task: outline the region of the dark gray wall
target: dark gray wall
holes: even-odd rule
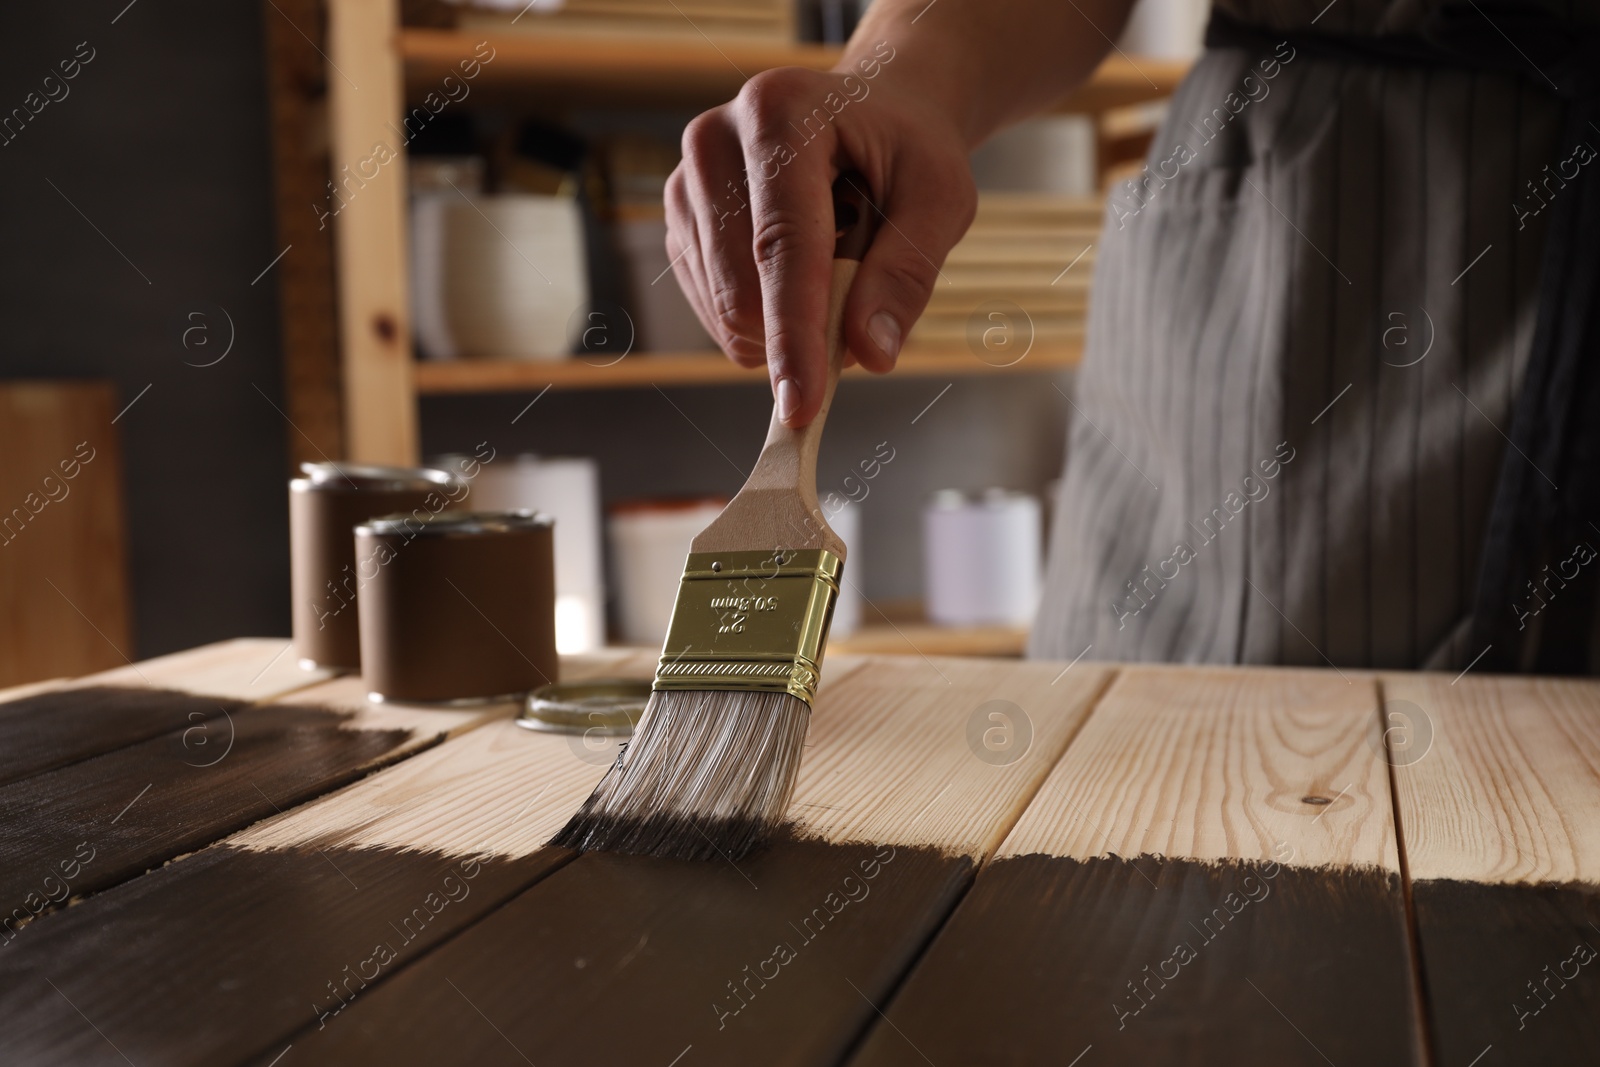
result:
[[[287,633],[286,423],[272,405],[282,408],[274,273],[250,284],[281,250],[274,243],[261,7],[253,3],[210,3],[199,0],[98,0],[87,4],[10,4],[0,39],[0,117],[21,106],[84,41],[95,57],[7,144],[0,146],[0,195],[5,221],[0,250],[0,378],[111,378],[127,403],[151,386],[117,422],[123,443],[137,648],[127,653],[146,656],[237,635]],[[233,349],[218,365],[195,368],[220,356],[231,332],[225,314],[233,319]]]

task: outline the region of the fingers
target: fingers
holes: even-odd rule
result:
[[[970,224],[976,210],[976,194],[970,174],[964,166],[950,167],[947,153],[935,155],[921,144],[907,145],[880,181],[886,188],[873,190],[873,199],[883,213],[877,233],[852,286],[844,312],[844,331],[851,350],[868,370],[881,374],[893,369],[905,337],[923,311],[940,276],[939,266]]]
[[[805,127],[805,103],[818,94],[816,76],[804,71],[780,69],[763,73],[747,82],[734,105],[739,114],[750,193],[750,249],[759,280],[769,374],[780,419],[796,429],[809,424],[821,406],[827,370],[826,319],[834,235],[831,184],[836,143],[831,122],[818,122],[812,131]]]
[[[686,178],[693,183],[689,195],[699,236],[700,268],[706,314],[715,322],[714,339],[739,364],[753,367],[765,361],[760,283],[751,254],[751,215],[740,133],[726,108],[700,115],[687,126],[683,137],[684,159],[694,163]]]
[[[665,191],[668,226],[667,249],[678,282],[709,336],[736,362],[751,368],[765,362],[765,348],[762,340],[760,290],[749,251],[749,211],[735,195],[742,192],[742,155],[736,134],[719,109],[698,117],[685,131],[683,160],[669,177]],[[725,191],[720,203],[714,191],[719,182]]]

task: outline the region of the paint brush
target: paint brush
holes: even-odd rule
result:
[[[650,698],[636,734],[589,798],[551,843],[582,850],[606,850],[684,859],[737,858],[760,844],[782,823],[792,795],[846,552],[842,540],[829,528],[817,499],[815,469],[820,436],[846,354],[841,327],[844,300],[876,228],[877,209],[867,200],[865,178],[848,171],[834,183],[835,250],[826,324],[828,367],[822,406],[808,427],[792,430],[774,412],[764,446],[749,479],[720,515],[693,540]]]

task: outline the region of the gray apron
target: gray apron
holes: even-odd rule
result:
[[[1445,14],[1483,18],[1478,46],[1506,40],[1489,18],[1511,20],[1503,5],[1343,0],[1323,5],[1239,1],[1219,6],[1209,47],[1175,97],[1139,180],[1112,191],[1100,247],[1064,483],[1053,517],[1047,585],[1028,649],[1035,657],[1463,669],[1492,642],[1499,670],[1534,665],[1516,646],[1521,634],[1560,613],[1543,565],[1600,575],[1600,561],[1576,563],[1600,537],[1574,521],[1543,523],[1536,534],[1573,540],[1528,547],[1529,494],[1551,496],[1570,444],[1539,455],[1539,411],[1517,411],[1531,358],[1543,392],[1565,380],[1534,352],[1560,348],[1539,307],[1548,228],[1573,225],[1584,159],[1563,70],[1546,79],[1535,64],[1435,60],[1436,46],[1415,42]],[[1543,27],[1592,33],[1598,19],[1592,6],[1520,4]],[[1593,600],[1571,596],[1583,649],[1588,656]],[[1511,34],[1528,42],[1535,33],[1513,19]]]

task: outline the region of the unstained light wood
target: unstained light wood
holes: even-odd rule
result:
[[[766,385],[765,368],[742,368],[717,351],[698,353],[633,353],[618,362],[595,366],[579,358],[557,361],[535,361],[504,359],[470,359],[420,362],[415,368],[416,387],[422,395],[539,390],[545,388],[594,390],[702,385]],[[895,371],[897,377],[957,377],[1063,371],[1078,366],[1082,349],[1081,341],[1065,340],[1037,344],[1021,362],[1001,367],[979,360],[963,342],[941,345],[908,345],[897,361]],[[857,364],[844,370],[846,379],[866,378],[870,373]]]
[[[403,109],[400,66],[391,44],[398,29],[398,0],[329,0],[327,38],[332,180],[339,194],[323,206],[339,212],[328,220],[335,227],[346,454],[342,458],[363,463],[410,465],[418,460],[417,411],[411,378],[413,363],[407,281],[407,162],[404,136],[395,132]],[[471,54],[470,44],[449,59],[452,64]]]
[[[1590,681],[1466,676],[1455,682],[1447,675],[1384,676],[1386,728],[1407,745],[1405,760],[1395,768],[1394,779],[1410,874],[1414,880],[1455,879],[1486,883],[1600,882],[1600,690]],[[1418,731],[1427,730],[1426,748]]]
[[[1037,853],[1085,859],[1109,854],[1132,857],[1147,853],[1206,861],[1226,859],[1275,860],[1307,866],[1363,865],[1399,871],[1387,775],[1377,718],[1377,693],[1371,680],[1319,671],[1156,668],[1124,671],[999,852],[1003,856]]]
[[[407,29],[397,39],[408,86],[423,90],[436,84],[477,41],[488,38],[497,54],[480,76],[481,87],[544,91],[605,102],[713,104],[732,98],[750,75],[778,66],[799,66],[819,70],[830,70],[838,60],[839,48],[805,44],[773,45],[742,42],[674,41],[616,38],[583,40],[534,34],[487,34],[483,31]],[[1189,65],[1183,62],[1113,55],[1107,58],[1085,84],[1059,102],[1056,111],[1091,113],[1165,98],[1171,95]]]

